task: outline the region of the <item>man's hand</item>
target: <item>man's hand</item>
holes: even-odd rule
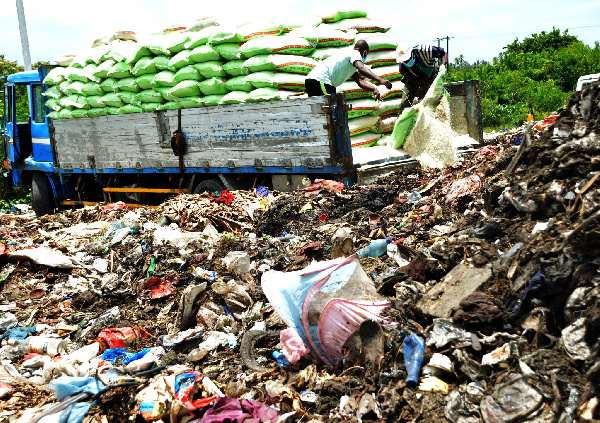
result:
[[[392,87],[392,85],[391,81],[385,79],[381,79],[380,82],[383,85],[388,89],[391,89]]]
[[[376,88],[374,89],[372,94],[374,99],[379,100],[381,95],[378,89]]]

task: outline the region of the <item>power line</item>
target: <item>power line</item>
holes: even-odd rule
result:
[[[514,35],[531,34],[531,31],[523,31],[521,32],[505,33],[501,34],[483,35],[475,35],[459,36],[455,37],[461,39],[475,38],[479,38],[483,37],[490,38],[499,37],[503,36]],[[600,25],[588,25],[584,26],[574,27],[563,29],[566,30],[578,29],[587,28],[600,27]]]

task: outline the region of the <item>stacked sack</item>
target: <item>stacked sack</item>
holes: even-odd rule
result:
[[[320,14],[323,24],[319,28],[342,31],[348,34],[355,34],[355,40],[365,39],[369,45],[369,53],[365,62],[375,74],[392,82],[392,89],[388,89],[383,86],[377,86],[382,98],[378,101],[372,99],[372,93],[359,87],[355,82],[350,79],[337,88],[337,92],[344,92],[348,101],[353,107],[348,113],[349,117],[349,125],[352,147],[366,147],[377,145],[379,140],[386,135],[391,133],[398,115],[405,104],[404,85],[400,82],[401,76],[396,60],[397,41],[385,34],[390,28],[368,18],[366,13],[361,11],[344,11],[334,10]],[[327,58],[336,53],[340,47],[331,48],[319,46],[311,56],[319,61]]]
[[[108,37],[94,41],[91,49],[76,55],[66,55],[55,59],[62,67],[54,68],[43,81],[50,87],[46,91],[47,105],[52,111],[48,116],[57,119],[131,113],[285,99],[305,90],[304,83],[306,76],[318,63],[341,49],[353,45],[357,39],[366,39],[371,48],[366,63],[378,75],[393,82],[391,91],[380,85],[381,101],[372,100],[370,92],[362,89],[350,80],[338,88],[338,92],[344,92],[352,107],[348,114],[352,147],[373,146],[382,135],[391,132],[404,100],[395,54],[397,42],[385,34],[388,29],[367,18],[365,12],[336,10],[319,16],[296,20],[283,18],[280,22],[234,22],[212,17],[196,20],[190,25],[173,25],[140,40],[133,32],[120,31]]]

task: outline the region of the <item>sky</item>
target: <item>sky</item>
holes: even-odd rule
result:
[[[140,34],[147,34],[171,25],[189,25],[193,20],[209,16],[242,16],[246,19],[267,18],[276,22],[282,18],[298,20],[324,7],[366,11],[369,17],[391,28],[388,33],[401,44],[438,44],[437,39],[449,37],[448,48],[450,62],[460,55],[470,63],[480,60],[490,61],[516,39],[522,40],[534,33],[548,32],[555,28],[568,31],[589,46],[600,40],[600,0],[547,0],[543,1],[501,0],[429,0],[371,0],[362,2],[351,0],[341,3],[325,3],[321,0],[232,0],[228,1],[186,0],[104,0],[100,1],[78,0],[23,0],[31,59],[32,64],[41,59],[52,63],[55,56],[89,48],[94,40],[121,30],[133,30]],[[15,0],[2,0],[3,23],[0,27],[0,53],[7,59],[24,65]],[[445,38],[440,44],[446,48]]]

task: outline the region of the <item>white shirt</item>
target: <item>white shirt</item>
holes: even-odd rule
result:
[[[313,79],[336,87],[347,81],[350,76],[357,72],[357,68],[353,65],[356,60],[361,61],[362,58],[360,52],[353,47],[349,47],[333,55],[321,62],[307,75],[307,79]]]

